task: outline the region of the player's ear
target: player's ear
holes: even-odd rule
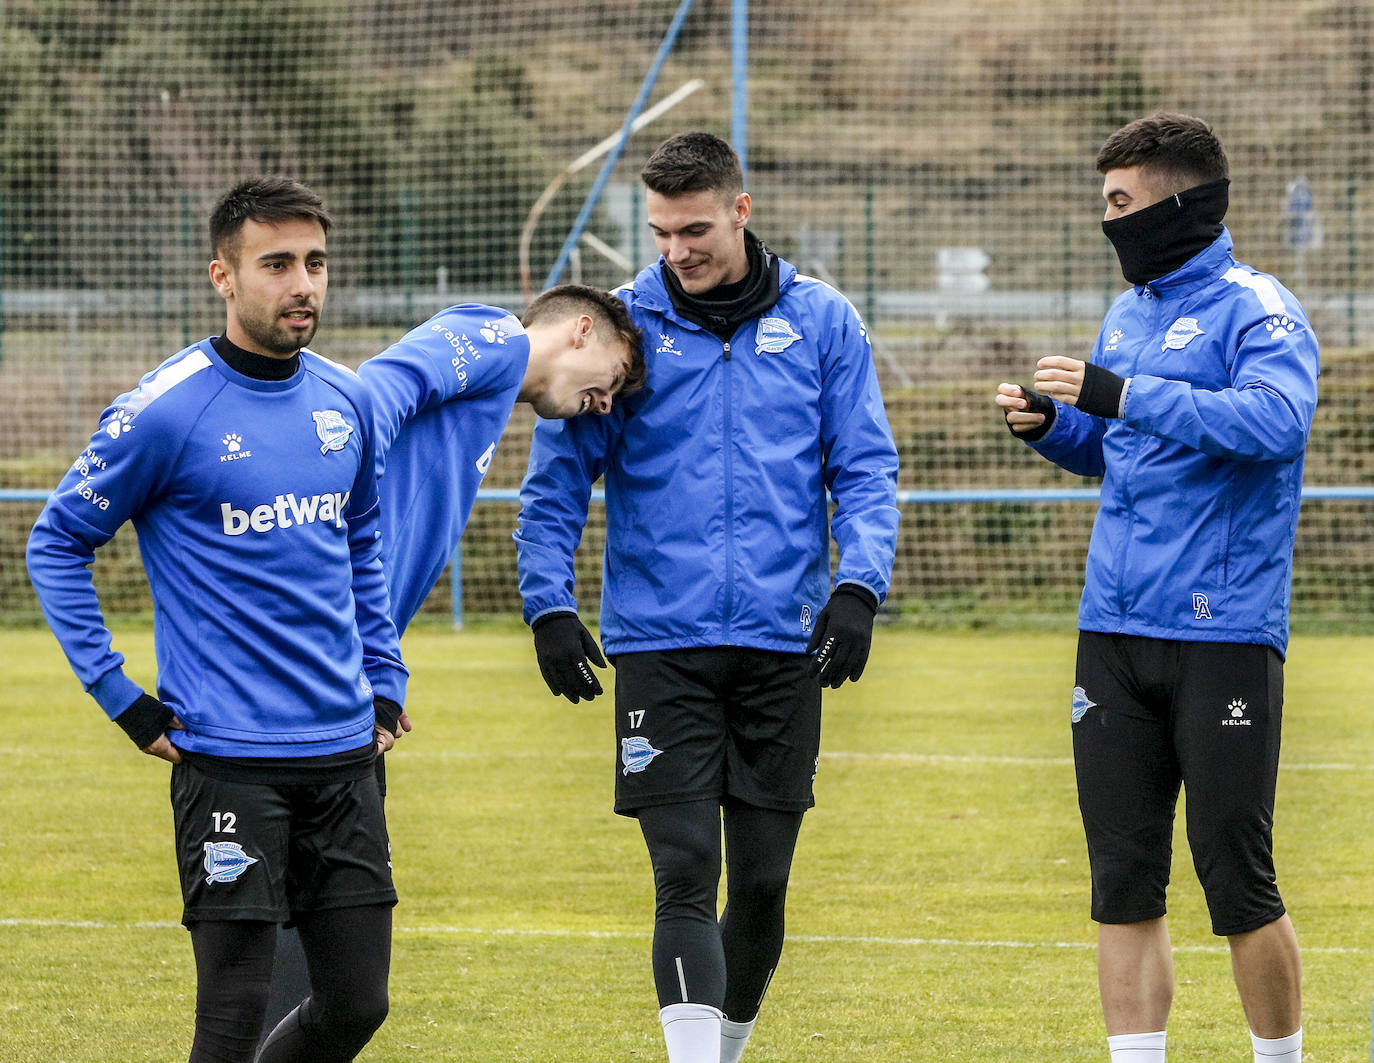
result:
[[[736,197],[734,205],[734,212],[736,228],[742,228],[747,224],[751,215],[752,203],[750,195],[745,192],[741,192]]]
[[[222,261],[218,258],[211,261],[209,265],[209,275],[212,284],[223,298],[229,298],[233,293],[232,282],[228,271]]]
[[[573,349],[579,349],[585,345],[590,337],[594,324],[593,320],[589,314],[581,314],[575,319],[573,333]]]

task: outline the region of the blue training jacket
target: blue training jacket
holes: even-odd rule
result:
[[[790,652],[802,652],[830,591],[830,535],[839,548],[836,582],[859,583],[882,601],[890,583],[899,516],[895,498],[898,458],[880,394],[866,329],[852,305],[836,290],[780,262],[780,298],[768,311],[742,325],[728,343],[676,314],[663,281],[661,259],[618,293],[645,335],[647,389],[616,403],[609,415],[537,422],[515,536],[525,620],[576,608],[573,555],[583,532],[592,484],[604,474],[607,528],[601,611],[601,637],[608,653],[729,645]],[[827,488],[837,505],[830,519]]]
[[[1257,643],[1286,653],[1293,555],[1305,451],[1317,399],[1318,343],[1301,305],[1272,277],[1235,262],[1230,233],[1224,231],[1213,244],[1175,272],[1118,296],[1105,318],[1090,361],[1129,379],[1121,419],[1102,419],[1056,402],[1057,421],[1033,449],[1074,474],[1103,477],[1100,506],[1092,532],[1079,617],[1079,629],[1189,641]]]
[[[373,741],[373,692],[404,702],[406,679],[382,571],[371,403],[356,374],[304,349],[294,376],[282,381],[258,380],[230,369],[205,339],[170,358],[107,408],[91,441],[50,497],[28,539],[27,565],[43,611],[79,679],[112,719],[131,706],[143,689],[126,675],[102,616],[89,568],[96,549],[132,520],[153,596],[159,697],[186,725],[167,734],[182,749],[228,757],[313,757],[358,749]]]
[[[396,627],[403,633],[441,574],[462,535],[480,487],[519,394],[530,355],[529,339],[519,321],[503,309],[475,304],[449,307],[415,328],[388,349],[364,362],[358,370],[372,397],[376,425],[379,486],[382,507],[383,559]]]

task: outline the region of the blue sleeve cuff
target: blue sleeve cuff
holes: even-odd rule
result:
[[[145,692],[142,688],[127,677],[121,668],[117,667],[106,674],[89,687],[88,691],[105,712],[108,717],[112,720],[130,707]]]

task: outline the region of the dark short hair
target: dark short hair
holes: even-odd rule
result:
[[[307,186],[294,178],[278,175],[248,177],[225,193],[210,216],[209,229],[212,256],[236,262],[242,227],[246,221],[273,224],[295,220],[317,221],[327,235],[332,223],[332,216],[320,196]]]
[[[1097,171],[1104,174],[1113,169],[1139,166],[1171,192],[1228,178],[1229,170],[1226,155],[1219,140],[1213,133],[1210,125],[1201,119],[1181,113],[1158,112],[1129,123],[1110,136],[1097,155]]]
[[[521,321],[525,327],[544,321],[557,321],[570,316],[586,313],[592,318],[594,327],[603,337],[619,339],[630,351],[630,362],[620,393],[629,394],[644,387],[647,373],[642,347],[643,335],[630,319],[626,306],[620,299],[600,289],[577,284],[561,284],[546,290],[534,298],[527,307]]]
[[[663,196],[672,197],[703,191],[718,192],[731,199],[743,191],[743,176],[739,157],[727,142],[712,134],[697,131],[679,134],[661,143],[647,161],[640,175],[647,188]]]

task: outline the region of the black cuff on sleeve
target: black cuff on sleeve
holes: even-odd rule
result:
[[[402,706],[391,699],[380,695],[374,695],[374,712],[378,726],[385,728],[388,732],[394,735],[398,729],[401,716],[403,711]]]
[[[1120,418],[1121,397],[1126,385],[1126,379],[1094,363],[1087,363],[1085,367],[1084,380],[1076,405],[1081,411],[1103,418]]]
[[[542,615],[535,619],[531,624],[531,632],[537,632],[545,625],[561,618],[570,618],[577,619],[577,613],[572,611],[554,611]]]
[[[114,718],[114,722],[120,726],[139,749],[145,749],[166,732],[168,726],[174,718],[174,713],[156,698],[144,693],[128,708]]]
[[[1023,396],[1028,403],[1026,412],[1042,414],[1045,418],[1042,424],[1026,431],[1018,431],[1007,421],[1007,426],[1015,437],[1025,442],[1034,442],[1044,437],[1052,428],[1057,417],[1057,409],[1053,400],[1023,385],[1019,385]]]
[[[832,597],[842,594],[848,595],[863,603],[872,613],[876,615],[879,603],[875,595],[867,588],[859,584],[851,583],[841,583],[834,590]]]

